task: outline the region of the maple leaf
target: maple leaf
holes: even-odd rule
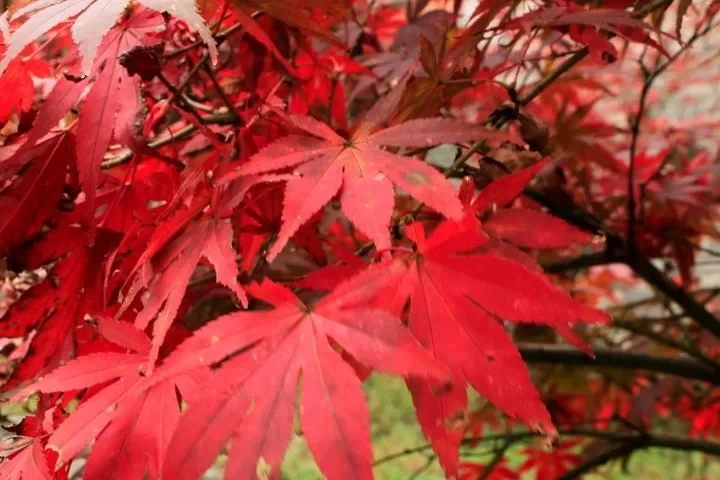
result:
[[[72,354],[75,327],[83,322],[85,314],[92,314],[102,310],[101,269],[97,269],[116,240],[115,234],[101,231],[94,246],[86,246],[83,239],[87,234],[85,229],[73,223],[74,218],[70,216],[63,219],[64,223],[57,226],[35,246],[25,268],[36,268],[54,260],[58,260],[44,281],[30,290],[12,305],[0,323],[0,337],[15,337],[24,336],[36,329],[38,333],[33,337],[30,352],[13,371],[12,377],[5,386],[9,387],[30,379],[69,358]]]
[[[669,56],[658,42],[649,37],[645,30],[652,28],[641,20],[633,17],[632,13],[623,9],[609,8],[602,8],[588,9],[572,1],[558,1],[558,5],[538,9],[505,23],[503,29],[521,29],[528,30],[533,27],[555,28],[587,46],[591,54],[596,56],[604,62],[611,62],[616,60],[618,56],[617,50],[598,28],[633,41],[644,43]]]
[[[307,115],[316,104],[324,105],[331,111],[333,123],[340,129],[347,129],[346,99],[344,82],[339,82],[335,80],[340,74],[373,75],[370,70],[333,48],[319,54],[313,51],[309,51],[303,55],[299,55],[295,60],[298,66],[298,73],[302,84],[294,91],[289,100],[288,111],[294,114]]]
[[[291,169],[294,176],[286,184],[282,225],[275,243],[267,256],[269,262],[278,255],[292,235],[342,189],[340,200],[343,211],[354,225],[373,240],[379,250],[390,248],[389,225],[394,205],[393,185],[400,187],[411,196],[450,218],[459,219],[462,215],[462,207],[456,196],[454,187],[434,168],[420,161],[388,152],[382,146],[417,147],[482,139],[513,140],[513,136],[482,127],[448,119],[418,119],[377,131],[377,127],[389,117],[400,99],[405,81],[396,88],[375,106],[355,128],[351,138],[343,138],[327,125],[310,117],[286,115],[288,122],[306,134],[286,136],[270,144],[233,172],[225,176],[225,181],[245,175],[257,175],[275,171]]]
[[[412,23],[405,25],[393,20],[393,9],[385,8],[379,10],[376,14],[368,18],[368,27],[374,27],[378,35],[382,35],[381,27],[384,22],[390,23],[389,29],[398,29],[394,36],[394,40],[388,51],[380,52],[364,56],[361,61],[363,65],[372,70],[374,76],[361,78],[348,97],[353,100],[361,93],[377,83],[380,78],[391,85],[401,80],[408,70],[414,70],[421,50],[419,43],[421,38],[439,47],[452,21],[452,17],[448,12],[441,10],[431,10],[413,19]]]
[[[26,135],[22,144],[9,156],[0,162],[0,181],[8,179],[19,172],[34,156],[28,154],[38,142],[50,132],[67,113],[70,108],[75,104],[87,85],[83,82],[73,82],[65,78],[60,78],[38,111],[34,125]]]
[[[589,244],[598,241],[596,237],[569,224],[563,220],[540,211],[522,207],[506,208],[523,190],[532,177],[547,165],[549,158],[536,164],[495,180],[481,191],[476,198],[472,200],[473,181],[466,180],[462,183],[460,195],[469,212],[482,215],[489,216],[483,225],[483,229],[492,236],[501,240],[523,248],[536,249],[557,249],[577,245]]]
[[[414,224],[406,229],[407,236],[416,244],[415,253],[398,256],[390,265],[405,265],[403,273],[393,276],[382,296],[374,301],[400,316],[409,297],[409,329],[419,341],[433,352],[434,357],[451,368],[455,381],[443,396],[432,394],[439,387],[428,380],[412,379],[407,381],[423,431],[430,441],[448,475],[456,473],[458,448],[463,435],[462,419],[467,403],[465,388],[466,382],[504,412],[551,436],[556,432],[548,413],[541,401],[520,355],[502,324],[503,320],[524,323],[541,323],[553,326],[564,338],[584,349],[584,343],[570,330],[570,325],[578,322],[603,323],[607,321],[606,315],[577,303],[551,284],[538,268],[528,268],[529,256],[521,262],[499,250],[482,230],[472,208],[468,208],[468,214],[462,222],[443,221],[426,240],[423,229]],[[512,201],[542,164],[503,178],[482,191],[475,202],[476,208]],[[569,231],[569,243],[577,241],[576,232]]]
[[[50,468],[54,467],[58,458],[57,453],[46,448],[47,436],[52,433],[58,421],[65,416],[61,409],[53,405],[55,398],[42,394],[37,397],[33,415],[26,416],[19,424],[3,428],[12,435],[5,440],[0,448],[0,456],[4,457],[4,461],[0,462],[0,478],[14,480],[68,480],[68,466],[56,468],[52,474]]]
[[[504,459],[490,467],[490,472],[487,472],[488,466],[483,464],[466,462],[460,464],[458,470],[459,480],[476,480],[480,478],[486,478],[489,480],[520,480],[520,475],[509,467]]]
[[[233,0],[234,4],[247,15],[257,9],[289,25],[300,28],[304,32],[314,35],[338,46],[342,46],[342,42],[331,32],[327,26],[320,22],[314,13],[321,11],[330,21],[349,17],[352,10],[349,0],[286,0],[279,2],[272,0]]]
[[[113,136],[120,137],[140,107],[138,100],[139,81],[130,76],[117,60],[121,53],[153,41],[146,34],[162,25],[162,17],[149,10],[138,9],[124,22],[111,30],[105,38],[93,67],[95,79],[79,110],[78,130],[83,133],[78,138],[77,151],[80,180],[92,213],[100,167]]]
[[[523,464],[519,467],[518,472],[522,473],[535,470],[537,480],[552,480],[563,477],[572,468],[581,465],[583,460],[579,454],[572,451],[582,443],[582,439],[576,440],[564,441],[549,451],[545,451],[541,449],[525,448],[524,452],[528,457]]]
[[[33,77],[47,77],[51,75],[52,71],[49,64],[41,60],[30,58],[17,58],[10,63],[7,69],[0,77],[0,91],[7,92],[13,92],[13,95],[6,94],[0,97],[0,124],[6,123],[13,113],[19,115],[30,110],[33,104],[35,89],[33,82]]]
[[[117,60],[121,53],[154,41],[147,35],[163,25],[162,17],[151,10],[136,7],[128,17],[106,35],[93,66],[94,80],[79,109],[78,131],[83,133],[77,136],[76,149],[76,160],[81,184],[86,196],[88,216],[93,216],[100,165],[113,138],[126,141],[129,136],[127,130],[134,122],[136,114],[141,108],[138,81],[130,76]],[[67,112],[80,98],[89,83],[89,78],[76,82],[61,78],[38,113],[38,120],[29,134],[25,142],[7,163],[8,171],[16,171],[25,161],[27,150],[31,148],[65,116]]]
[[[98,49],[106,35],[116,23],[131,2],[127,0],[38,0],[19,9],[10,16],[8,20],[13,21],[28,16],[27,20],[6,40],[7,50],[0,63],[0,75],[4,72],[12,60],[16,57],[30,44],[63,22],[75,17],[71,30],[73,39],[77,45],[82,58],[81,73],[88,75],[92,69]],[[139,4],[157,12],[167,12],[175,17],[185,21],[194,29],[208,46],[213,63],[217,58],[217,47],[211,33],[198,12],[194,0],[138,0]]]
[[[59,367],[38,381],[15,393],[14,398],[24,397],[34,392],[67,392],[95,386],[104,386],[88,398],[83,398],[79,406],[48,438],[48,447],[58,452],[60,463],[68,463],[89,444],[94,443],[82,478],[94,479],[111,478],[142,478],[147,471],[151,479],[159,478],[160,463],[165,454],[165,450],[179,420],[180,413],[175,383],[167,380],[154,382],[142,374],[151,348],[149,339],[129,323],[98,316],[101,332],[117,345],[133,353],[106,352],[86,355]]]
[[[0,255],[6,253],[8,249],[40,231],[48,219],[57,212],[57,207],[65,182],[67,167],[75,162],[74,153],[75,139],[73,135],[66,132],[62,132],[49,137],[23,154],[17,161],[24,163],[22,170],[7,188],[0,190],[0,209],[3,213],[4,218],[0,228]]]
[[[394,280],[388,296],[397,300],[395,311],[399,312],[406,298],[410,298],[409,328],[413,334],[438,360],[451,367],[456,383],[441,397],[432,393],[438,387],[425,380],[411,379],[408,383],[423,431],[430,441],[448,475],[454,474],[457,467],[457,452],[462,436],[462,424],[458,423],[467,405],[465,382],[510,416],[517,417],[530,426],[552,436],[555,430],[532,382],[524,362],[499,319],[535,321],[539,318],[547,319],[550,324],[575,320],[577,307],[548,284],[521,265],[499,256],[481,252],[488,239],[481,232],[449,222],[439,225],[432,236],[426,240],[420,230],[408,230],[408,234],[416,241],[418,254],[396,261],[408,263],[405,273]]]
[[[98,223],[104,228],[119,232],[131,231],[136,223],[151,224],[162,210],[162,206],[171,201],[178,187],[178,171],[166,163],[152,158],[146,158],[137,165],[133,165],[116,188],[116,193]],[[111,176],[105,183],[109,183],[116,180]],[[133,178],[130,183],[129,178]]]
[[[205,258],[213,265],[218,282],[230,288],[243,305],[247,305],[247,297],[237,281],[239,273],[235,252],[232,246],[233,230],[231,219],[220,217],[218,209],[231,210],[236,206],[252,183],[236,182],[234,186],[225,189],[214,209],[209,205],[210,195],[205,184],[199,184],[197,195],[192,198],[189,206],[181,208],[181,194],[169,204],[160,224],[151,233],[150,237],[140,236],[139,242],[147,242],[147,246],[127,276],[129,288],[127,296],[122,299],[122,308],[118,315],[130,307],[140,291],[145,290],[143,309],[135,319],[136,326],[144,330],[154,318],[153,345],[150,353],[149,367],[151,371],[167,332],[176,316],[185,293],[185,288],[178,288],[187,285],[200,259]]]
[[[496,237],[520,247],[536,249],[556,249],[566,247],[575,244],[589,244],[595,238],[590,234],[573,227],[564,221],[546,214],[540,211],[522,208],[511,208],[501,210],[490,218],[485,224],[486,231]],[[528,234],[528,230],[532,231],[532,234]]]
[[[35,441],[15,455],[7,462],[0,465],[0,476],[7,480],[54,480],[48,467],[47,460],[43,451],[43,446],[37,441]]]
[[[249,287],[251,294],[273,305],[273,310],[235,313],[223,316],[199,330],[167,359],[166,367],[171,372],[192,368],[200,362],[205,365],[215,364],[235,353],[234,357],[220,366],[201,390],[211,389],[213,395],[188,401],[189,409],[182,419],[169,448],[172,453],[164,462],[164,478],[195,479],[204,471],[227,440],[233,437],[225,474],[225,478],[251,478],[256,475],[259,458],[268,466],[272,477],[277,478],[282,459],[291,437],[297,385],[302,374],[301,420],[305,439],[322,472],[330,479],[353,478],[372,479],[369,416],[360,381],[351,367],[338,354],[335,343],[365,365],[384,372],[404,376],[421,374],[440,379],[445,377],[445,370],[434,363],[397,319],[380,310],[345,307],[373,295],[383,280],[372,271],[360,273],[361,287],[341,285],[315,305],[305,305],[283,286],[268,281]]]
[[[282,216],[283,190],[280,183],[272,184],[259,184],[249,192],[239,207],[239,214],[235,224],[237,244],[242,257],[241,262],[241,268],[245,271],[250,271],[254,263],[257,262],[259,253],[264,249],[269,240],[278,230],[281,224]],[[292,238],[295,245],[305,248],[316,260],[323,256],[322,249],[319,245],[317,230],[317,224],[320,219],[320,214],[316,216],[299,229]]]

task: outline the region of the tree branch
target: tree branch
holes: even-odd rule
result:
[[[542,263],[543,270],[547,273],[560,273],[572,270],[584,269],[595,266],[600,266],[615,263],[625,263],[624,257],[608,251],[599,252],[571,258]]]
[[[588,47],[583,47],[560,64],[558,68],[550,72],[547,76],[542,79],[527,93],[519,98],[517,102],[518,107],[527,105],[538,96],[561,76],[584,59],[588,55],[589,51]],[[445,176],[449,177],[453,174],[469,160],[472,155],[480,150],[486,142],[479,141],[474,143],[459,157],[455,160],[451,166],[446,169]],[[482,123],[485,125],[491,124],[496,128],[500,128],[513,118],[503,113],[503,107],[499,107]],[[630,14],[636,18],[641,18],[673,1],[671,0],[657,0]]]
[[[631,255],[636,249],[635,241],[637,224],[637,214],[638,200],[635,196],[636,161],[638,144],[641,132],[640,128],[642,121],[648,110],[647,102],[649,93],[658,77],[692,46],[694,42],[706,34],[714,28],[715,24],[710,24],[701,30],[697,30],[669,59],[649,72],[640,62],[643,75],[643,83],[638,103],[638,111],[630,124],[631,138],[629,153],[629,158],[627,184],[628,194],[627,207],[628,211],[627,230],[627,246]],[[640,199],[642,203],[642,194],[649,180],[641,186]],[[661,166],[655,174],[660,174]]]
[[[569,480],[579,478],[584,475],[605,464],[612,460],[628,456],[637,449],[641,448],[646,445],[642,439],[635,439],[635,440],[617,445],[593,457],[579,466],[563,475],[559,480]]]
[[[685,312],[690,317],[697,323],[712,333],[716,337],[720,338],[720,322],[717,317],[683,288],[679,286],[669,278],[648,259],[640,255],[635,255],[627,259],[628,264],[638,276],[642,278],[649,284],[679,305]]]
[[[579,478],[584,475],[612,460],[624,457],[639,449],[656,448],[665,448],[679,451],[700,452],[715,456],[720,456],[720,444],[700,439],[695,439],[656,434],[630,434],[607,432],[611,435],[601,435],[608,440],[622,442],[618,445],[595,457],[562,476],[559,480],[568,480]],[[579,430],[577,435],[583,435],[583,431]],[[591,434],[586,436],[600,436]]]
[[[720,443],[705,440],[662,434],[624,432],[596,430],[579,428],[568,428],[558,430],[559,436],[568,436],[596,438],[619,443],[623,446],[629,444],[633,446],[632,450],[650,448],[661,448],[692,452],[701,452],[706,454],[720,457]],[[464,445],[501,440],[511,444],[543,435],[532,431],[517,431],[515,432],[466,438],[461,441]],[[372,466],[377,466],[402,457],[422,452],[433,447],[428,444],[424,444],[381,457],[374,462]],[[620,456],[620,451],[615,449],[615,454],[601,463],[596,463],[593,468]],[[631,453],[626,451],[622,453]]]
[[[518,346],[523,359],[528,363],[570,365],[646,370],[658,373],[674,375],[684,378],[705,381],[713,384],[720,385],[720,375],[707,368],[699,362],[687,356],[675,356],[653,355],[622,350],[597,347],[592,349],[596,358],[591,358],[582,351],[568,346],[560,345],[521,343]]]
[[[676,303],[697,323],[720,339],[720,320],[700,302],[661,271],[646,257],[637,252],[632,255],[628,255],[627,245],[624,238],[606,226],[598,219],[588,211],[573,203],[554,201],[532,189],[526,189],[525,194],[549,209],[552,214],[565,220],[569,223],[580,228],[596,233],[605,234],[607,255],[624,258],[626,263],[635,273],[652,287],[659,291]]]
[[[171,135],[157,139],[148,143],[149,147],[156,149],[189,137],[197,128],[194,124],[189,124]],[[213,124],[222,125],[235,122],[236,118],[232,112],[223,112],[202,117],[202,125],[209,125]],[[111,156],[106,156],[100,167],[104,169],[110,168],[127,162],[133,157],[133,150],[128,150],[123,153]]]

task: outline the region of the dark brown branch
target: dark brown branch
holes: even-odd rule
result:
[[[565,220],[569,223],[580,228],[596,233],[605,234],[607,255],[625,258],[626,264],[633,269],[634,273],[654,288],[676,303],[697,323],[720,339],[720,320],[689,292],[679,286],[659,269],[646,257],[636,252],[632,255],[628,255],[626,242],[624,238],[604,225],[600,220],[578,205],[566,202],[557,202],[531,189],[526,189],[525,194],[549,209],[552,214]]]
[[[645,280],[646,282],[683,308],[686,314],[696,322],[717,337],[720,338],[720,322],[717,317],[683,288],[669,278],[660,270],[647,258],[639,255],[634,255],[628,259],[628,264],[636,274]]]
[[[615,263],[624,263],[625,259],[622,256],[606,251],[599,252],[566,259],[558,260],[550,262],[543,262],[542,265],[543,270],[548,273],[560,273],[568,271],[584,269],[595,266],[609,265]]]
[[[683,378],[703,381],[720,385],[720,374],[714,372],[696,360],[684,355],[680,356],[673,356],[653,355],[622,350],[594,347],[595,358],[591,358],[582,351],[565,345],[536,344],[521,343],[518,348],[524,360],[529,363],[543,364],[569,365],[642,370],[664,374],[675,375]]]
[[[614,446],[607,450],[593,457],[579,466],[563,475],[559,480],[569,480],[582,477],[584,475],[591,472],[595,469],[615,459],[626,457],[636,450],[645,446],[644,439],[636,439],[631,441]]]
[[[720,444],[703,440],[655,434],[624,434],[620,433],[606,436],[607,440],[623,442],[593,458],[562,476],[559,480],[568,480],[579,478],[597,468],[615,459],[626,457],[636,450],[651,448],[665,448],[679,451],[694,452],[701,452],[709,455],[720,456]],[[581,430],[577,433],[582,435]]]
[[[241,118],[237,111],[235,106],[226,94],[223,88],[220,84],[214,71],[206,62],[203,66],[203,68],[209,77],[213,86],[217,93],[220,98],[227,108],[229,112],[233,115],[235,119],[239,120]]]
[[[704,355],[700,349],[694,344],[688,344],[667,336],[661,334],[652,330],[652,328],[644,328],[635,321],[629,321],[615,320],[612,327],[617,327],[647,338],[656,342],[661,345],[664,345],[684,353],[697,361],[716,373],[720,373],[720,365],[708,357]],[[666,322],[671,320],[665,318]]]

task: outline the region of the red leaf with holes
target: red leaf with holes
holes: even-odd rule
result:
[[[53,476],[51,475],[47,460],[43,451],[43,447],[39,442],[35,441],[31,445],[24,448],[7,462],[0,466],[0,476],[7,480],[52,480]]]
[[[7,387],[31,379],[70,358],[73,353],[73,340],[77,325],[82,325],[85,315],[91,315],[102,310],[102,295],[101,270],[97,268],[107,254],[115,239],[114,235],[102,231],[93,247],[83,244],[87,234],[86,230],[71,223],[60,226],[38,245],[28,263],[28,268],[36,268],[50,261],[57,260],[44,282],[33,287],[15,303],[11,307],[0,323],[0,337],[18,337],[30,334],[34,330],[38,331],[32,339],[30,351],[13,371],[13,375]],[[67,243],[75,246],[67,251]],[[68,339],[58,343],[57,338]]]

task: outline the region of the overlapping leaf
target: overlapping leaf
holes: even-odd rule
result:
[[[369,420],[360,381],[353,370],[335,350],[335,342],[359,361],[381,371],[398,375],[426,375],[439,381],[445,377],[444,370],[434,363],[397,319],[379,310],[344,307],[375,293],[382,279],[373,273],[363,276],[363,289],[340,287],[315,305],[305,305],[289,291],[279,285],[266,282],[251,289],[251,293],[274,305],[274,310],[235,313],[222,317],[200,330],[167,359],[167,370],[181,370],[199,364],[214,364],[236,352],[236,356],[222,365],[206,384],[212,395],[192,401],[169,448],[172,453],[166,460],[163,473],[166,478],[194,479],[208,467],[221,447],[232,437],[232,441],[225,478],[252,478],[258,470],[259,459],[268,468],[271,478],[278,478],[279,467],[291,437],[296,390],[302,374],[301,420],[305,438],[321,470],[330,479],[353,478],[372,479]]]
[[[415,225],[406,232],[415,243],[417,252],[398,257],[391,265],[404,265],[404,272],[393,277],[384,293],[375,301],[400,314],[409,298],[409,329],[420,342],[432,351],[436,359],[451,367],[455,381],[443,395],[435,395],[438,385],[427,379],[410,379],[408,383],[423,431],[430,441],[448,475],[456,473],[458,450],[463,431],[463,417],[466,406],[465,382],[508,414],[518,418],[531,427],[552,436],[555,431],[548,413],[541,401],[520,355],[503,326],[503,321],[540,323],[552,326],[569,341],[581,347],[583,343],[569,327],[578,322],[605,323],[607,316],[575,302],[554,286],[536,269],[518,261],[499,250],[483,231],[471,208],[463,222],[444,221],[426,240],[422,227]],[[475,201],[477,206],[508,202],[519,193],[541,165],[506,177],[484,190]],[[576,231],[563,227],[553,239],[535,241],[546,246],[559,243],[564,236],[566,245],[581,239]]]
[[[470,125],[448,119],[419,119],[376,131],[392,112],[400,99],[404,82],[376,105],[356,127],[352,136],[348,139],[342,137],[325,124],[309,117],[287,115],[288,122],[305,134],[284,137],[266,147],[226,178],[233,178],[243,175],[255,175],[290,169],[295,177],[287,182],[284,201],[283,222],[276,242],[268,255],[269,261],[276,257],[293,234],[341,190],[340,199],[342,210],[358,229],[369,236],[380,250],[390,248],[389,224],[394,206],[393,184],[449,218],[458,219],[462,216],[462,207],[451,184],[434,168],[418,160],[391,153],[381,146],[417,147],[482,139],[505,140],[515,138],[480,126]]]
[[[75,137],[68,132],[54,134],[26,152],[21,161],[26,162],[17,176],[8,187],[0,191],[0,209],[3,213],[3,220],[0,224],[0,254],[6,253],[9,248],[32,235],[39,233],[46,221],[56,213],[66,178],[68,167],[75,162]]]
[[[150,349],[150,342],[144,334],[128,323],[101,317],[100,330],[119,346],[134,353],[100,353],[87,355],[65,364],[35,383],[16,393],[16,398],[35,392],[65,392],[103,385],[90,398],[82,399],[79,407],[52,434],[48,440],[48,448],[58,451],[60,462],[67,463],[88,445],[93,444],[83,477],[87,479],[119,479],[142,478],[147,472],[152,480],[159,478],[161,461],[180,416],[180,412],[175,384],[169,380],[153,382],[143,375]]]
[[[51,261],[57,261],[44,281],[34,287],[9,309],[7,313],[0,321],[0,337],[21,337],[37,329],[37,334],[33,337],[31,350],[13,371],[13,376],[7,387],[31,379],[71,357],[73,350],[73,341],[76,325],[83,323],[85,314],[94,314],[102,309],[101,270],[97,268],[109,252],[115,240],[114,235],[102,231],[93,247],[85,246],[86,230],[66,219],[66,223],[61,224],[36,247],[28,265],[35,268]],[[68,251],[68,244],[73,247]],[[61,343],[56,339],[64,339]]]
[[[131,307],[139,292],[144,292],[142,299],[143,305],[135,320],[135,326],[144,330],[154,319],[153,334],[153,346],[150,353],[149,368],[152,369],[166,334],[177,314],[185,294],[185,288],[202,257],[211,263],[215,271],[217,281],[229,288],[243,305],[247,305],[247,298],[237,279],[239,274],[237,256],[232,246],[234,237],[231,220],[221,215],[235,208],[253,183],[240,181],[226,187],[216,198],[209,189],[201,169],[197,169],[185,182],[176,198],[167,206],[156,227],[127,234],[125,240],[142,254],[133,258],[134,266],[126,273],[128,290],[122,301],[122,312]]]
[[[5,71],[11,61],[16,57],[31,43],[57,26],[76,16],[71,28],[73,39],[77,43],[82,59],[81,71],[85,74],[89,74],[94,63],[97,51],[106,35],[117,22],[130,3],[126,0],[38,0],[17,10],[9,19],[13,21],[27,16],[27,20],[6,41],[8,48],[0,63],[0,74]],[[207,43],[213,58],[217,57],[216,45],[211,33],[197,11],[195,0],[139,0],[139,4],[158,12],[166,11],[174,16],[187,22],[192,28],[197,30],[202,39]],[[7,12],[2,16],[7,17]]]

